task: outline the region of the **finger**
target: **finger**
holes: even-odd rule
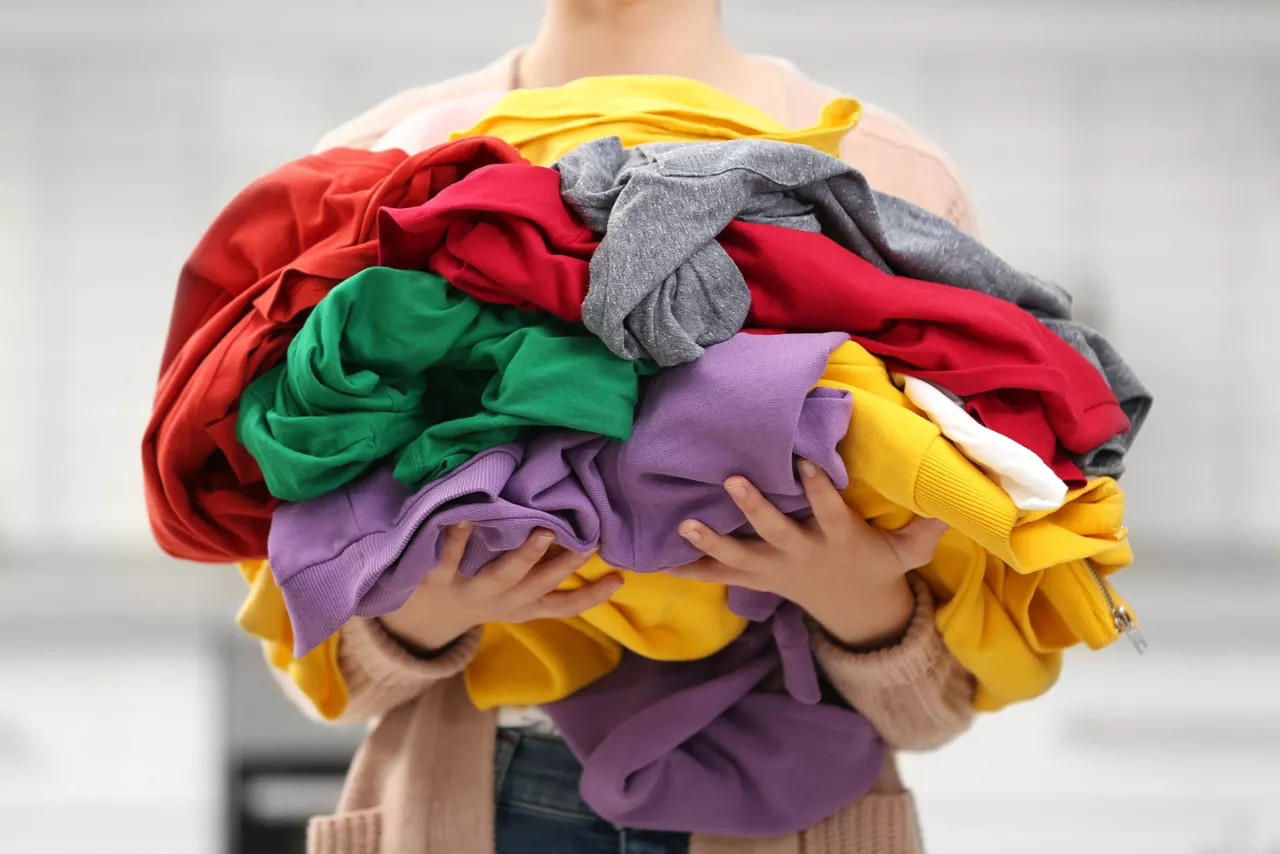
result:
[[[692,563],[666,570],[665,574],[676,578],[728,586],[744,586],[753,576],[727,566],[714,558],[704,557]]]
[[[586,552],[564,552],[536,566],[517,584],[506,593],[511,599],[514,606],[518,607],[537,600],[557,589],[561,583],[580,569],[593,555],[594,551]]]
[[[885,536],[891,547],[900,560],[904,571],[921,567],[932,560],[940,540],[948,528],[945,523],[935,519],[918,518],[897,531],[886,532]]]
[[[689,520],[680,525],[679,532],[688,542],[708,556],[715,559],[729,567],[744,572],[758,572],[768,556],[763,550],[772,548],[765,543],[744,541],[736,538],[721,536],[697,521]]]
[[[866,526],[865,522],[850,510],[827,474],[819,467],[810,461],[801,459],[796,462],[805,493],[813,512],[813,518],[822,534],[829,538],[840,538],[856,533],[858,528]]]
[[[535,529],[522,545],[490,563],[477,576],[477,580],[481,580],[487,593],[503,592],[511,589],[523,579],[545,554],[554,540],[552,532],[542,529]]]
[[[787,554],[802,554],[812,546],[812,540],[800,525],[785,515],[763,496],[757,488],[743,477],[730,477],[724,484],[726,491],[751,524],[757,536]]]
[[[531,619],[567,618],[579,615],[608,601],[623,585],[623,577],[615,573],[606,576],[588,585],[573,591],[555,591],[547,594],[530,606]]]
[[[440,581],[449,581],[457,575],[468,542],[474,526],[468,522],[463,522],[448,527],[445,532],[442,541],[440,561],[431,573]]]

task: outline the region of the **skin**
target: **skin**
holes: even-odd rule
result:
[[[797,465],[814,516],[800,523],[779,512],[746,478],[729,478],[724,487],[760,537],[756,539],[740,539],[718,535],[694,519],[681,524],[679,533],[708,557],[670,572],[674,576],[775,593],[800,605],[836,639],[852,648],[874,648],[892,643],[902,635],[914,612],[915,602],[906,573],[928,562],[947,526],[935,520],[919,519],[899,531],[879,531],[851,512],[826,474],[810,462],[802,460]]]
[[[892,643],[904,632],[915,606],[905,573],[929,561],[944,527],[926,519],[895,533],[875,530],[849,512],[828,478],[805,461],[798,464],[815,516],[799,524],[780,513],[744,478],[730,478],[724,485],[760,536],[757,541],[720,537],[692,519],[682,524],[679,533],[707,556],[669,574],[775,593],[803,606],[834,638],[853,648],[872,648]],[[517,79],[519,87],[554,87],[585,76],[616,74],[668,74],[704,81],[775,116],[785,112],[785,78],[775,65],[737,50],[723,29],[718,0],[549,0],[539,34],[518,60]],[[489,622],[519,623],[537,619],[574,616],[607,600],[622,584],[621,576],[609,576],[571,593],[554,590],[590,557],[565,552],[540,563],[551,542],[550,532],[535,531],[526,543],[466,579],[457,573],[469,531],[460,528],[447,532],[443,559],[399,611],[380,618],[387,629],[407,647],[425,652],[440,649],[476,626]]]
[[[787,76],[773,63],[743,52],[733,45],[723,27],[718,0],[548,0],[539,32],[518,60],[516,74],[518,88],[555,87],[586,76],[628,74],[651,74],[679,76],[705,82],[776,117],[784,115],[787,101]]]

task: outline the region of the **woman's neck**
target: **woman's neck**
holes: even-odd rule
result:
[[[518,86],[528,88],[558,86],[583,77],[628,74],[672,75],[696,79],[729,91],[752,87],[760,73],[759,62],[735,48],[722,28],[717,0],[549,0],[540,33],[520,58],[516,73]]]

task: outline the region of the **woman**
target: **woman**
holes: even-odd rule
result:
[[[311,822],[310,851],[328,853],[473,854],[497,854],[667,854],[714,851],[897,854],[922,850],[912,800],[899,782],[891,752],[873,789],[863,799],[801,834],[769,841],[714,838],[618,828],[593,815],[577,795],[577,762],[539,716],[480,714],[469,704],[460,674],[478,646],[480,625],[578,615],[610,598],[622,581],[610,576],[570,593],[555,590],[588,556],[565,552],[540,562],[551,541],[542,531],[471,578],[456,573],[469,531],[450,531],[443,561],[401,609],[378,620],[353,619],[342,631],[339,660],[351,696],[344,720],[376,722],[350,771],[338,814]],[[678,531],[707,556],[671,574],[780,594],[811,614],[814,656],[836,691],[870,720],[892,748],[923,749],[946,743],[967,727],[974,683],[947,652],[934,625],[932,595],[909,571],[929,561],[942,527],[924,520],[896,533],[878,532],[850,514],[831,482],[811,464],[797,461],[815,516],[802,525],[777,512],[746,480],[731,477],[724,486],[761,537],[746,542],[717,536],[691,518]],[[704,81],[758,108],[789,127],[804,127],[835,94],[780,60],[748,55],[735,49],[722,29],[717,0],[549,0],[543,27],[532,44],[473,74],[397,96],[327,135],[319,147],[370,147],[401,119],[425,107],[455,104],[462,128],[469,98],[493,90],[556,86],[587,75],[666,74]],[[973,232],[969,202],[946,157],[889,114],[864,105],[863,120],[844,142],[840,153],[878,188],[914,202]]]

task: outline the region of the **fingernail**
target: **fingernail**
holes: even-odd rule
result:
[[[702,538],[702,533],[697,525],[693,523],[686,523],[680,527],[679,533],[682,537],[692,542],[699,542]]]
[[[743,499],[746,495],[745,481],[737,478],[731,478],[725,482],[724,486],[731,496],[736,499]]]
[[[550,533],[540,533],[535,538],[535,543],[540,546],[549,545],[554,539],[554,535]]]
[[[465,532],[469,531],[473,528],[473,524],[469,522],[464,521],[456,524],[456,528],[460,531]]]
[[[801,459],[797,463],[797,467],[801,474],[805,478],[814,478],[817,474],[817,467],[811,462],[807,460]]]

